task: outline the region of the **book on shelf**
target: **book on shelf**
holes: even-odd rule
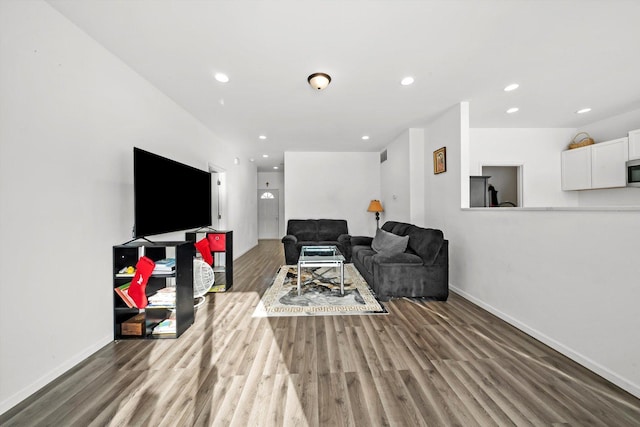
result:
[[[129,308],[137,308],[137,306],[132,298],[128,295],[128,290],[131,284],[131,282],[127,282],[127,283],[115,288],[114,289],[114,290],[121,298]]]
[[[154,295],[148,297],[148,307],[168,307],[175,306],[176,298],[176,292],[175,288],[167,287],[159,289]]]
[[[160,322],[153,328],[152,333],[156,335],[163,334],[175,334],[177,330],[176,325],[176,318],[170,317]]]
[[[176,262],[175,258],[167,258],[155,261],[155,265],[153,273],[170,273],[175,271]]]
[[[114,275],[118,278],[130,278],[134,277],[135,273],[117,273]]]

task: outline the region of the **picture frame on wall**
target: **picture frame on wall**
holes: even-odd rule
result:
[[[443,147],[433,152],[433,162],[434,174],[438,174],[446,172],[446,147]]]

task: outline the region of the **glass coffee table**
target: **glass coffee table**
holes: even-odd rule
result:
[[[301,269],[304,268],[331,267],[340,268],[340,287],[341,295],[344,295],[344,263],[345,259],[336,246],[302,246],[300,256],[297,265],[297,285],[298,295],[301,295]],[[315,278],[321,280],[323,279],[320,277],[313,277],[309,282]]]

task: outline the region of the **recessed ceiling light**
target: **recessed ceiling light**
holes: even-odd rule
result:
[[[217,81],[222,83],[226,83],[229,81],[229,77],[226,74],[222,73],[216,73],[214,76]]]
[[[267,154],[263,154],[262,156],[263,158],[267,158],[270,156]]]
[[[509,108],[506,112],[506,113],[511,114],[516,112],[519,111],[519,108],[515,107],[511,107],[513,108]]]
[[[256,160],[254,158],[250,158],[249,160],[250,162],[254,162]]]
[[[406,86],[410,85],[414,83],[414,78],[410,76],[407,76],[402,79],[400,83],[402,84],[400,85]]]
[[[583,114],[591,111],[591,108],[585,108],[581,109],[575,112],[578,114]]]
[[[277,169],[275,170],[279,169],[278,166],[274,166],[273,169]]]
[[[371,138],[367,135],[365,135],[360,138],[363,140],[368,140]]]
[[[265,140],[268,138],[264,135],[259,135],[259,139],[264,140]]]
[[[515,83],[511,83],[513,84],[510,84],[504,88],[504,91],[508,91],[506,92],[512,91],[518,88],[519,86],[519,84]]]

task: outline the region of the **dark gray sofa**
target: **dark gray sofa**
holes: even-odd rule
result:
[[[376,294],[379,299],[386,301],[393,297],[429,297],[439,300],[447,300],[449,291],[448,284],[448,240],[444,239],[442,230],[428,229],[405,223],[388,221],[382,226],[382,230],[392,233],[398,236],[409,236],[407,247],[404,252],[390,255],[377,252],[371,248],[373,237],[352,236],[351,240],[352,262]]]
[[[302,246],[335,245],[340,251],[345,258],[346,263],[351,261],[351,245],[350,241],[351,237],[348,233],[347,220],[325,219],[310,219],[304,220],[294,219],[290,219],[287,224],[287,234],[281,239],[284,245],[285,259],[287,265],[293,265],[297,264]]]

